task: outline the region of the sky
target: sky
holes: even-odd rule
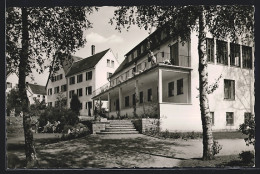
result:
[[[77,51],[74,55],[84,58],[91,56],[91,45],[95,45],[95,52],[97,53],[107,49],[111,48],[114,54],[118,59],[120,64],[124,59],[124,55],[149,35],[147,30],[141,29],[134,25],[130,28],[128,32],[123,29],[121,33],[115,29],[115,25],[108,24],[109,19],[113,17],[113,13],[116,8],[114,7],[100,7],[98,11],[89,16],[88,18],[93,24],[93,28],[89,29],[83,33],[88,41],[85,46]],[[48,69],[42,74],[38,74],[33,70],[33,75],[37,84],[45,86],[47,81],[48,75]]]

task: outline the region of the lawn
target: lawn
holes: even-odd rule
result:
[[[222,133],[214,132],[213,135],[223,147],[223,148],[213,161],[202,161],[202,139],[185,139],[156,138],[140,134],[134,135],[123,135],[106,136],[90,135],[85,137],[67,141],[60,141],[60,134],[34,134],[35,145],[39,164],[38,168],[131,168],[138,167],[136,168],[165,167],[169,168],[176,167],[196,167],[200,166],[205,167],[223,167],[228,166],[233,167],[240,166],[251,166],[254,164],[243,164],[237,155],[243,151],[254,149],[250,146],[246,146],[241,133],[237,132],[228,132]],[[11,124],[7,124],[7,144],[8,168],[23,168],[25,159],[24,150],[24,141],[22,125],[22,118],[15,118],[11,118]]]
[[[164,140],[143,135],[137,135],[134,137],[129,136],[129,137],[124,136],[118,138],[93,135],[90,135],[85,137],[67,141],[57,141],[53,140],[48,142],[35,139],[37,155],[39,163],[39,168],[122,168],[132,168],[136,167],[140,168],[155,167],[169,167],[167,168],[178,167],[206,166],[210,167],[237,166],[244,166],[240,161],[237,154],[244,150],[253,150],[249,147],[245,146],[244,140],[224,140],[219,143],[224,145],[223,149],[216,159],[211,161],[201,161],[202,151],[202,140]],[[24,166],[24,159],[23,144],[8,144],[8,156],[12,158],[9,162],[9,168],[20,168]],[[236,144],[236,148],[232,147]]]

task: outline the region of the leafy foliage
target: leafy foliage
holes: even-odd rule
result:
[[[72,97],[70,104],[70,107],[73,112],[78,115],[79,115],[79,112],[81,107],[80,102],[77,95],[75,94],[73,94]]]
[[[202,6],[194,6],[190,5],[186,6],[153,6],[125,6],[119,7],[114,13],[114,17],[110,20],[110,24],[115,24],[115,29],[120,31],[120,32],[124,29],[129,30],[132,25],[136,25],[140,28],[143,28],[151,32],[153,28],[163,27],[167,28],[170,33],[176,35],[180,37],[183,42],[189,40],[190,32],[199,30],[198,21],[199,16],[202,9]],[[215,38],[224,39],[228,37],[233,41],[237,39],[239,35],[248,38],[253,38],[254,24],[254,6],[234,5],[218,5],[216,6],[204,6],[203,7],[206,19],[205,23],[205,27],[209,29],[209,31]]]
[[[243,152],[239,154],[239,158],[243,161],[242,162],[246,164],[254,162],[254,156],[255,158],[254,153],[253,151],[243,151]]]
[[[48,107],[40,116],[38,120],[39,122],[39,126],[40,130],[38,131],[42,131],[44,126],[46,125],[48,121],[52,124],[54,124],[56,120],[56,122],[60,121],[59,129],[61,133],[62,129],[63,130],[65,125],[70,125],[72,126],[78,123],[79,120],[77,115],[71,110],[70,109],[66,109],[62,108],[63,109],[58,108]]]
[[[213,156],[214,156],[219,153],[222,148],[222,145],[219,144],[218,141],[214,140],[213,143],[212,147],[214,148],[212,148],[213,152]]]
[[[51,8],[47,7],[27,7],[28,15],[29,48],[28,58],[26,73],[30,73],[32,68],[37,70],[38,72],[42,72],[47,68],[56,71],[60,68],[60,63],[65,59],[65,55],[68,55],[76,49],[83,46],[86,42],[86,40],[83,35],[84,30],[91,28],[92,24],[87,18],[87,16],[93,13],[98,8],[90,7],[55,7]],[[22,30],[21,8],[15,7],[11,7],[6,9],[6,52],[7,70],[13,70],[15,73],[19,67],[21,50]],[[53,62],[51,65],[49,61]]]
[[[255,146],[255,119],[254,115],[250,115],[252,116],[248,118],[250,119],[246,119],[245,122],[246,123],[241,124],[239,128],[240,131],[244,134],[248,136],[248,137],[243,139],[245,140],[247,146],[251,145],[250,144],[254,146]]]
[[[21,112],[20,101],[19,97],[19,93],[18,89],[14,88],[12,89],[11,89],[9,93],[7,95],[6,103],[7,115],[10,115],[11,110],[15,109],[15,114],[17,115]]]

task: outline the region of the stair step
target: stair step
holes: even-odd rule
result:
[[[121,131],[119,132],[126,131],[136,131],[136,129],[132,128],[130,129],[106,129],[102,132],[114,132]]]
[[[126,131],[118,132],[120,131],[116,132],[97,132],[97,134],[138,134],[138,131]]]
[[[111,126],[105,128],[108,129],[134,129],[134,126],[120,127],[121,126],[115,127],[116,126],[110,127]]]

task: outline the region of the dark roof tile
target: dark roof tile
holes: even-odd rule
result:
[[[73,63],[73,64],[69,71],[66,75],[67,76],[65,77],[70,76],[83,71],[91,68],[95,66],[101,59],[110,49],[106,49],[108,50],[103,51],[91,56],[78,61]]]
[[[28,82],[28,85],[33,93],[36,94],[46,95],[46,93],[45,86],[38,85],[34,84],[29,84]]]

